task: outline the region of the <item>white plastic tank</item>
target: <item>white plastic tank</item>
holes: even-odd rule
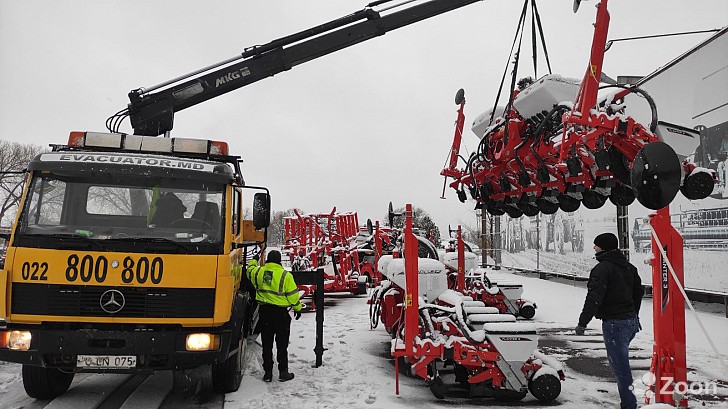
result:
[[[476,117],[472,124],[471,129],[474,134],[479,138],[482,139],[486,130],[490,127],[491,123],[491,114],[494,110],[492,108],[482,113]],[[502,122],[502,118],[504,111],[504,106],[499,106],[495,108],[495,113],[493,116],[493,124],[497,123],[498,117]]]
[[[554,106],[563,102],[573,103],[577,95],[580,88],[581,81],[576,79],[562,77],[554,74],[550,74],[542,77],[520,92],[515,98],[513,103],[515,108],[522,117],[527,119],[543,111],[550,111]]]
[[[418,258],[418,295],[428,301],[434,300],[441,294],[448,289],[447,272],[445,265],[437,260],[425,258]],[[396,259],[391,259],[387,264],[386,274],[381,270],[394,284],[403,289],[406,289],[406,285],[404,261],[401,257]]]
[[[467,273],[479,267],[478,259],[477,255],[471,252],[466,251],[464,254],[464,272]],[[446,252],[442,257],[443,263],[449,267],[453,269],[457,270],[458,266],[458,256],[457,252]]]
[[[383,274],[381,275],[383,275],[389,279],[390,279],[387,275],[387,268],[389,263],[393,260],[393,256],[391,255],[384,255],[379,258],[377,265],[377,270]]]

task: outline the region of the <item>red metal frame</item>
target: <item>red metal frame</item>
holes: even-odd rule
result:
[[[418,242],[413,232],[413,219],[412,204],[406,204],[405,213],[406,222],[404,230],[404,247],[406,284],[405,301],[405,327],[404,331],[405,349],[405,354],[409,356],[414,355],[414,337],[419,334],[419,319],[418,321],[419,302],[418,287],[419,289]]]
[[[374,243],[373,247],[374,257],[371,262],[360,261],[360,273],[369,276],[371,285],[378,285],[383,278],[382,274],[377,267],[380,258],[387,253],[384,249],[385,242],[388,246],[392,246],[392,237],[393,229],[390,227],[381,227],[379,221],[376,221],[373,230],[373,237]]]
[[[527,204],[549,191],[565,193],[570,186],[581,185],[587,190],[595,186],[608,187],[619,183],[609,169],[597,169],[593,152],[615,147],[631,164],[640,149],[649,143],[657,141],[657,137],[631,118],[623,115],[612,115],[596,110],[597,100],[610,18],[606,0],[601,0],[597,6],[597,14],[589,63],[574,104],[570,111],[562,114],[563,129],[559,147],[549,143],[540,143],[530,146],[529,135],[523,135],[527,128],[525,120],[513,108],[503,116],[508,125],[491,134],[485,163],[475,163],[471,173],[456,169],[455,164],[462,135],[457,127],[450,155],[450,163],[440,174],[454,179],[450,186],[461,193],[467,186],[478,202],[502,201],[508,203],[518,203],[528,196]],[[677,276],[678,284],[672,276],[654,238],[652,242],[654,256],[653,267],[653,306],[655,343],[653,349],[652,372],[656,375],[655,402],[686,406],[688,401],[681,395],[675,402],[674,385],[687,381],[686,368],[684,300],[679,289],[683,282],[682,237],[670,224],[669,209],[665,207],[652,216],[651,222],[656,234],[666,251],[667,257]],[[543,182],[535,176],[544,164],[550,180]],[[567,161],[577,164],[578,175],[569,172]],[[522,183],[523,168],[518,165],[519,160],[526,169],[527,183]],[[620,99],[630,91],[617,92],[614,99]],[[686,161],[682,166],[688,174],[693,170]],[[458,112],[458,124],[465,119],[461,108]]]
[[[395,337],[392,354],[395,358],[395,383],[396,393],[399,394],[399,365],[401,357],[411,364],[411,373],[429,381],[433,379],[427,368],[434,360],[445,360],[445,356],[452,356],[452,361],[468,369],[468,382],[474,384],[489,381],[494,388],[502,387],[507,379],[495,363],[503,358],[498,351],[487,339],[477,344],[466,341],[455,323],[451,321],[446,325],[441,322],[432,323],[437,331],[446,336],[451,337],[447,344],[442,342],[433,342],[425,337],[421,337],[419,294],[418,242],[412,231],[412,208],[409,203],[405,209],[404,248],[405,281],[406,285],[404,292],[394,291],[385,294],[385,298],[389,297],[381,311],[384,320],[385,315],[389,316],[390,324],[394,327],[388,329]],[[532,375],[542,367],[542,362],[528,358],[521,369],[526,374]],[[399,338],[398,326],[402,325],[403,337]],[[563,372],[559,372],[559,377],[563,382],[565,378]],[[405,321],[400,322],[402,313]],[[391,318],[399,316],[396,320]]]
[[[531,304],[535,310],[537,308],[536,304],[524,299],[520,298],[512,300],[508,300],[506,295],[501,291],[494,294],[486,290],[487,284],[477,279],[465,280],[465,260],[464,241],[462,238],[462,230],[460,225],[458,225],[456,244],[456,249],[458,256],[457,271],[454,273],[455,279],[449,278],[448,283],[450,288],[473,298],[474,300],[481,301],[487,306],[495,307],[502,313],[508,313],[517,316],[521,315],[521,307],[526,304]],[[514,306],[509,309],[509,304]],[[533,317],[526,317],[527,320]],[[446,268],[450,269],[450,267],[446,265]]]
[[[687,399],[683,397],[675,402],[675,385],[687,385],[685,310],[685,301],[679,287],[684,287],[683,256],[683,240],[680,234],[671,224],[669,208],[665,207],[650,217],[650,223],[667,256],[665,260],[654,237],[652,241],[653,260],[652,265],[654,341],[651,371],[655,375],[654,394],[654,402],[687,407]],[[668,267],[667,260],[672,267],[680,283],[676,283]],[[649,395],[645,402],[649,403]]]
[[[326,256],[329,257],[334,269],[334,275],[326,274],[325,279],[324,292],[351,292],[355,294],[360,293],[361,289],[359,285],[358,276],[360,263],[358,253],[350,244],[359,230],[357,213],[349,213],[337,214],[335,206],[330,213],[325,213],[301,215],[298,211],[294,210],[295,216],[284,217],[285,239],[284,250],[292,263],[297,255],[310,258],[313,269],[324,266]]]
[[[445,180],[441,197],[444,198],[447,184],[447,176],[456,179],[461,178],[465,173],[461,170],[457,169],[458,158],[462,137],[462,133],[465,121],[464,108],[466,102],[464,98],[459,106],[454,135],[453,142],[450,153],[448,166],[441,171],[441,175],[445,176]]]
[[[533,129],[513,106],[503,115],[503,126],[488,134],[483,155],[472,161],[471,171],[456,168],[462,133],[459,124],[464,122],[463,100],[458,115],[456,130],[447,166],[441,171],[441,175],[455,179],[449,185],[462,196],[467,187],[477,202],[487,204],[492,208],[503,207],[513,217],[520,217],[519,210],[535,208],[538,198],[554,197],[560,194],[598,188],[606,188],[621,184],[614,176],[611,169],[598,167],[594,156],[597,151],[604,153],[613,146],[631,163],[641,148],[648,143],[657,141],[657,137],[631,118],[620,114],[611,115],[601,110],[595,110],[610,17],[607,8],[607,0],[601,0],[598,7],[590,59],[575,102],[572,107],[561,115],[563,129],[559,144],[555,135],[552,140],[535,134]],[[617,99],[624,96],[630,91],[619,91]],[[601,195],[611,194],[609,191],[599,191]],[[519,90],[512,90],[514,98]],[[517,203],[518,207],[506,206]],[[571,163],[571,172],[567,163]]]
[[[462,232],[461,225],[458,225],[457,232],[457,250],[458,258],[457,281],[457,291],[462,292],[465,290],[465,268],[464,263],[465,261],[464,242],[462,238]]]

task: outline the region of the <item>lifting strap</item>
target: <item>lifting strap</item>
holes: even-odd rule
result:
[[[540,37],[542,49],[543,49],[546,62],[549,74],[553,73],[552,72],[546,44],[539,12],[538,12],[536,4],[536,0],[532,0],[532,45],[533,53],[534,73],[535,76],[537,72],[537,50],[535,29],[534,24],[537,25]]]
[[[492,125],[495,118],[495,113],[501,94],[512,56],[514,65],[512,73],[509,101],[506,110],[509,109],[512,103],[512,92],[514,89],[517,81],[519,60],[523,34],[529,3],[530,2],[531,8],[532,53],[534,72],[535,78],[538,72],[537,65],[538,58],[537,53],[538,43],[536,35],[536,28],[538,31],[549,74],[552,73],[542,25],[539,13],[536,4],[536,0],[524,0],[522,11],[519,20],[511,49],[501,81],[493,109],[490,116],[489,125]],[[516,50],[516,42],[518,42],[518,47]]]

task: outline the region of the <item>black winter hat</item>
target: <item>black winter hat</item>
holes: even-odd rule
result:
[[[272,250],[267,254],[266,259],[267,262],[271,262],[280,264],[281,260],[281,254],[280,252],[276,250]]]
[[[603,233],[599,235],[594,239],[594,244],[600,248],[604,251],[614,250],[618,248],[618,238],[612,233]]]

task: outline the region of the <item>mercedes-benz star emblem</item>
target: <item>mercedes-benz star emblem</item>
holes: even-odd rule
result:
[[[125,297],[120,291],[113,289],[105,291],[100,298],[100,305],[102,310],[110,314],[115,314],[122,310],[125,305]]]

